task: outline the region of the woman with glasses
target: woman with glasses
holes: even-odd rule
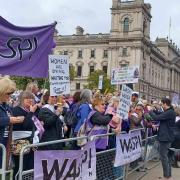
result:
[[[8,103],[10,99],[10,95],[12,95],[16,88],[16,84],[11,80],[7,77],[1,77],[0,80],[0,144],[3,144],[8,150],[10,146],[11,134],[9,134],[10,126],[12,124],[20,123],[23,122],[23,119],[19,117],[14,117],[12,116],[12,112],[8,104]],[[2,165],[2,153],[0,149],[0,168]],[[9,143],[8,140],[8,136],[9,138]],[[9,153],[8,151],[7,153]]]
[[[29,142],[30,144],[33,143],[33,140],[36,129],[36,127],[33,121],[33,116],[37,116],[37,104],[35,104],[35,98],[33,94],[29,91],[24,91],[22,92],[21,92],[18,98],[18,106],[14,107],[12,111],[14,116],[20,116],[24,117],[24,121],[22,123],[14,125],[13,128],[13,139],[14,141],[21,140],[25,140]],[[24,155],[23,167],[25,171],[26,170],[33,169],[33,153],[31,150],[29,153]],[[15,154],[14,152],[13,158],[15,167],[14,168],[14,175],[16,175],[18,171],[19,165],[19,154]]]
[[[111,120],[113,121],[112,124],[116,124],[120,123],[120,119],[115,118],[113,119],[112,120],[113,115],[112,114],[108,114],[104,115],[105,109],[105,105],[104,101],[100,98],[96,98],[92,101],[93,111],[95,111],[95,112],[91,117],[89,121],[88,126],[91,130],[89,135],[96,135],[107,134],[109,131],[109,124]],[[109,175],[113,173],[112,170],[112,155],[102,154],[101,156],[97,156],[97,167],[96,165],[97,171],[97,179],[104,179],[108,177]],[[108,144],[109,140],[107,135],[96,139],[95,143],[97,152],[104,150],[108,148]],[[102,167],[101,169],[102,164],[108,164],[106,167],[106,171],[102,171]]]

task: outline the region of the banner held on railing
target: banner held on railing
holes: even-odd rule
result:
[[[34,167],[34,180],[59,180],[63,179],[84,180],[95,180],[96,178],[96,157],[95,142],[93,141],[88,143],[87,143],[83,150],[65,150],[43,151],[37,151],[35,152]]]
[[[116,167],[124,165],[132,162],[139,158],[140,158],[142,149],[141,146],[142,139],[141,136],[141,130],[136,130],[138,131],[133,131],[128,134],[121,134],[116,136],[116,154],[114,166]]]

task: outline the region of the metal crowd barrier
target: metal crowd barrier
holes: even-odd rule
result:
[[[0,179],[5,180],[6,172],[6,149],[4,145],[2,144],[0,144],[0,150],[2,154],[2,164],[0,165],[2,168],[0,170]]]
[[[153,160],[157,155],[158,153],[154,151],[155,152],[150,152],[154,150],[154,148],[148,148],[152,146],[154,146],[155,142],[156,136],[151,136],[153,137],[148,137],[142,140],[142,155],[140,159],[135,161],[135,164],[137,162],[139,163],[133,168],[131,170],[129,169],[130,165],[134,163],[134,162],[124,165],[126,166],[118,167],[114,168],[113,163],[114,163],[115,155],[115,148],[107,149],[109,150],[101,151],[96,153],[97,163],[96,167],[97,175],[97,180],[104,180],[106,179],[111,180],[109,179],[116,180],[123,180],[127,179],[129,175],[130,175],[135,171],[140,169],[143,173],[139,178],[147,174],[147,170],[148,170],[147,166],[149,161]],[[100,138],[103,136],[107,136],[110,138],[116,135],[113,133],[108,133],[108,134],[92,136],[93,137],[85,137],[73,138],[65,139],[54,141],[41,143],[33,144],[23,147],[20,154],[19,166],[19,170],[16,179],[21,180],[33,180],[34,173],[34,169],[29,170],[27,171],[23,171],[23,165],[24,151],[29,148],[33,148],[38,150],[38,147],[55,144],[62,143],[69,143],[75,141],[79,139],[84,139],[95,140],[96,138]],[[135,129],[134,131],[141,130],[139,129]],[[140,129],[143,130],[144,132],[144,129]],[[121,134],[124,133],[123,131]]]

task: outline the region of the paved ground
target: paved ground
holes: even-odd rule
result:
[[[162,177],[162,167],[160,163],[159,164],[152,162],[154,163],[148,164],[148,168],[150,168],[146,171],[146,175],[144,172],[136,172],[131,175],[129,175],[128,180],[139,180],[137,179],[146,180],[160,180],[159,177]],[[180,180],[180,168],[172,168],[172,170],[173,180]],[[153,168],[152,168],[154,165],[155,167]],[[156,165],[157,165],[156,167],[155,165]]]

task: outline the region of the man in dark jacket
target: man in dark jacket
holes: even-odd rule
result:
[[[162,107],[164,111],[161,114],[157,115],[152,111],[150,111],[150,115],[155,121],[159,121],[160,123],[158,131],[158,135],[157,135],[160,147],[159,150],[161,160],[162,164],[163,170],[164,179],[166,179],[170,180],[172,175],[171,174],[171,160],[169,152],[169,148],[170,148],[172,143],[174,140],[174,136],[173,129],[175,125],[175,122],[176,114],[172,106],[171,107],[171,103],[170,99],[166,98],[164,98],[160,101],[162,102]]]

